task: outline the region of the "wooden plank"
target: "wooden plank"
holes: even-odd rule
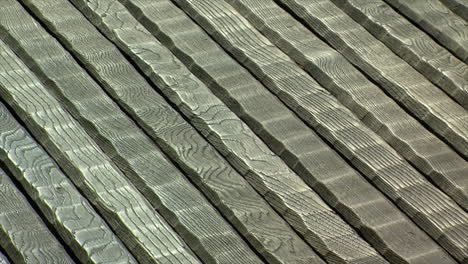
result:
[[[40,75],[45,83],[55,83],[50,88],[57,92],[59,98],[82,124],[86,131],[93,136],[100,147],[130,179],[151,203],[203,261],[209,263],[261,263],[259,259],[232,227],[227,223],[210,203],[165,156],[161,151],[104,92],[57,42],[46,47],[50,53],[64,53],[64,57],[59,57],[56,63],[61,65],[61,69],[42,67],[48,58],[29,52],[38,67],[43,69]],[[83,41],[89,30],[95,30],[91,24],[84,24],[76,20],[77,16],[86,21],[70,2],[54,0],[33,4],[27,0],[28,6],[49,25],[55,24],[51,30],[62,35],[62,40],[68,41],[70,50],[80,46],[88,50],[101,45],[102,40]],[[106,60],[100,60],[105,69],[119,67],[106,56]],[[46,35],[45,31],[40,27],[36,32]],[[91,61],[98,58],[89,57]],[[41,44],[39,39],[35,44]],[[115,46],[111,51],[116,51]],[[120,72],[122,76],[127,76]]]
[[[362,25],[378,39],[384,43],[395,53],[405,60],[411,65],[448,94],[456,101],[466,109],[468,108],[468,66],[453,55],[437,43],[429,36],[415,26],[402,16],[396,12],[382,0],[331,0],[356,21]]]
[[[312,245],[323,255],[327,255],[328,259],[346,259],[352,262],[368,260],[378,262],[386,262],[364,241],[296,175],[256,137],[251,130],[220,101],[209,90],[206,86],[190,73],[188,69],[134,19],[123,7],[109,1],[105,5],[101,0],[98,7],[89,2],[85,3],[81,2],[81,7],[99,27],[106,26],[102,31],[108,33],[108,37],[112,39],[136,62],[161,90],[184,114],[191,122],[230,162],[234,166],[245,175],[249,181],[305,238]],[[136,38],[140,39],[137,43],[132,40]],[[327,224],[316,225],[318,222]],[[160,59],[154,61],[155,56]],[[143,47],[145,52],[141,53]]]
[[[33,199],[47,219],[54,227],[62,238],[73,251],[82,263],[137,263],[100,216],[96,213],[87,200],[83,197],[72,183],[45,151],[15,119],[4,106],[0,104],[0,158],[10,169],[15,178],[22,184],[28,195]],[[18,151],[22,149],[26,151]]]
[[[7,174],[0,168],[0,245],[8,254],[14,263],[29,263],[33,264],[48,263],[74,263],[64,248],[51,232],[20,191],[16,187]]]
[[[466,21],[468,21],[468,2],[465,0],[439,0],[453,12],[464,19]]]
[[[384,0],[410,19],[457,56],[466,63],[468,62],[468,23],[464,20],[456,15],[440,2],[436,0],[414,0],[410,1],[392,0]]]
[[[54,1],[54,6],[43,7],[54,9],[60,18],[47,20],[49,27],[57,33],[67,47],[74,47],[70,50],[82,63],[86,64],[91,73],[103,86],[108,92],[143,128],[168,154],[172,159],[176,160],[186,173],[218,208],[223,214],[268,262],[279,263],[323,263],[312,250],[288,225],[250,186],[216,151],[213,147],[196,132],[144,79],[112,44],[103,36],[77,11],[72,11],[68,3]],[[67,34],[68,30],[58,31],[59,27],[70,29],[75,29],[79,25],[80,32],[78,39],[75,34]],[[68,11],[63,14],[55,8]],[[119,67],[109,67],[110,62]]]
[[[0,82],[0,95],[15,111],[66,173],[96,207],[117,234],[140,262],[154,262],[197,263],[198,261],[188,247],[131,183],[115,166],[71,115],[63,109],[59,103],[9,48],[1,41]],[[8,21],[27,21],[28,14],[18,8],[16,2],[4,5],[0,12],[1,37],[15,35],[19,28],[14,29]],[[39,29],[37,24],[14,24],[23,28],[27,25],[33,35]],[[14,42],[10,36],[9,41],[16,49],[20,49],[24,42]],[[16,37],[27,39],[27,34]],[[47,49],[37,51],[48,52]],[[56,55],[63,57],[64,53]],[[5,31],[5,25],[9,30]]]
[[[197,25],[181,10],[167,0],[132,0],[124,3],[130,11],[154,35],[168,48],[227,105],[251,127],[253,131],[263,139],[277,155],[281,156],[290,167],[295,168],[297,172],[308,185],[312,187],[350,223],[364,235],[367,240],[389,260],[399,262],[428,261],[454,263],[444,250],[408,219],[378,191],[332,150],[310,129],[249,73],[224,51]],[[259,2],[260,9],[269,6],[269,0]],[[408,248],[408,244],[401,244],[401,239],[416,247]],[[267,24],[276,27],[275,23],[261,23],[261,25]],[[279,14],[273,10],[270,14],[274,16]],[[381,215],[377,220],[375,215]]]
[[[409,112],[426,124],[436,133],[462,154],[464,158],[468,158],[468,112],[437,87],[430,82],[426,78],[374,37],[365,29],[328,0],[277,0],[292,9],[306,25],[325,39],[336,49],[377,83]]]
[[[177,0],[178,4],[215,39],[248,67],[257,77],[305,121],[333,145],[383,192],[422,228],[454,255],[461,259],[468,253],[464,236],[467,231],[468,215],[446,195],[429,182],[394,150],[379,137],[359,121],[348,109],[344,107],[303,70],[262,35],[227,3],[190,0]]]
[[[322,41],[285,11],[272,1],[266,0],[229,0],[232,6],[236,7],[258,30],[273,42],[313,77],[345,106],[349,109],[365,124],[396,150],[403,157],[429,177],[441,189],[468,211],[468,182],[464,175],[468,175],[468,165],[464,159],[442,141],[425,128],[415,119],[405,112],[402,108],[362,74],[339,53]]]

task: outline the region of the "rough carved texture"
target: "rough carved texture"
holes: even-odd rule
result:
[[[248,67],[286,104],[313,127],[369,178],[374,184],[392,200],[423,229],[460,260],[466,258],[468,251],[465,235],[468,231],[468,215],[446,195],[430,183],[385,142],[366,127],[333,97],[269,41],[261,35],[242,17],[229,6],[220,2],[177,0],[176,2],[212,35],[220,43]],[[241,30],[243,34],[233,34]]]
[[[5,249],[12,260],[16,263],[46,264],[59,264],[74,263],[58,240],[57,240],[31,206],[23,195],[15,186],[7,174],[0,167],[0,246]]]
[[[102,215],[127,246],[138,259],[149,262],[163,261],[178,263],[198,263],[189,249],[160,215],[156,213],[150,204],[99,148],[85,131],[59,103],[15,55],[2,43],[2,60],[0,64],[0,75],[4,77],[0,81],[0,95],[18,114],[38,138],[42,144],[85,195],[99,210]],[[54,40],[49,37],[39,33],[38,25],[34,23],[26,23],[29,15],[15,2],[11,2],[0,9],[0,35],[10,43],[19,53],[26,54],[21,49],[35,49],[35,55],[50,51],[39,45],[52,45]],[[59,69],[65,65],[56,65],[52,59],[58,56],[64,58],[64,53],[57,53],[49,58],[48,67]],[[22,24],[8,23],[17,19],[26,22]],[[14,71],[15,75],[11,76],[10,72]],[[11,16],[17,18],[12,21]],[[38,38],[43,40],[37,43]],[[37,37],[31,39],[31,35]]]

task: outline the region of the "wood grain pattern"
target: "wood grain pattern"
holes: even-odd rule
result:
[[[404,59],[427,78],[437,85],[447,93],[456,101],[466,109],[468,108],[468,66],[450,53],[446,49],[435,42],[431,37],[427,35],[395,11],[382,0],[331,0],[356,21],[363,26],[377,38],[387,45],[391,50]]]
[[[70,8],[69,4],[62,1],[54,1],[54,6],[40,7],[36,5],[38,9],[45,8],[49,10],[59,8],[56,12],[61,19],[52,19],[49,15],[43,17],[51,29],[57,32],[66,46],[72,47],[72,51],[87,67],[114,99],[134,117],[163,149],[167,149],[171,158],[176,159],[186,173],[204,192],[220,210],[253,246],[271,263],[322,263],[316,255],[265,202],[248,184],[240,175],[236,173],[216,151],[174,110],[153,89],[138,73],[116,48],[108,41],[77,11]],[[170,173],[166,176],[158,176],[166,186],[168,177],[180,178],[177,173]],[[75,30],[79,24],[79,38],[67,32]],[[160,174],[159,169],[167,173],[167,168],[160,166],[151,173]],[[177,194],[170,194],[177,198],[186,190],[182,190]],[[210,228],[206,228],[205,233],[213,234]],[[178,184],[174,190],[180,190],[182,184]],[[202,205],[203,199],[193,200]],[[136,164],[146,163],[147,158],[140,161]],[[174,188],[174,184],[167,184],[169,188]],[[212,224],[210,220],[203,217],[207,223]],[[237,262],[247,257],[242,257],[233,262]],[[211,247],[211,254],[217,252]],[[204,239],[212,239],[210,234]],[[116,67],[108,67],[111,63]],[[171,131],[174,126],[175,130]]]
[[[453,263],[444,251],[388,201],[385,197],[349,166],[314,133],[248,72],[225,52],[198,26],[182,11],[167,0],[132,0],[124,3],[130,11],[141,23],[167,47],[228,106],[250,126],[254,132],[262,138],[276,154],[281,156],[289,166],[294,168],[307,184],[312,187],[349,222],[363,234],[368,241],[390,260],[402,263],[411,263],[428,261]],[[268,1],[256,1],[256,12],[260,12],[269,6]],[[408,246],[398,242],[402,240],[419,245],[408,251]],[[276,23],[258,23],[275,27]],[[282,16],[277,12],[271,12],[275,17]],[[377,214],[381,215],[377,221],[375,216]],[[363,205],[364,200],[367,205]]]
[[[456,15],[440,2],[439,1],[425,0],[399,1],[401,0],[384,0],[405,15],[429,34],[450,50],[462,60],[466,63],[468,60],[468,23]]]
[[[333,145],[381,190],[423,229],[459,259],[464,259],[468,252],[464,236],[467,232],[468,214],[448,197],[430,183],[412,167],[394,150],[361,122],[290,59],[257,31],[249,23],[227,4],[220,2],[181,0],[176,2],[213,37],[242,62],[269,88],[286,104]]]
[[[137,263],[134,259],[110,229],[104,221],[95,211],[84,197],[79,192],[73,184],[44,150],[15,119],[4,106],[0,104],[0,158],[8,167],[17,180],[21,183],[28,194],[35,202],[47,219],[54,227],[62,238],[73,251],[82,263]]]
[[[54,82],[53,89],[59,94],[59,98],[82,124],[86,131],[95,138],[98,144],[115,163],[131,180],[161,214],[173,227],[200,258],[206,263],[262,263],[256,255],[204,197],[165,156],[160,150],[133,122],[75,62],[60,70],[49,71],[45,66],[43,70],[43,82]],[[61,39],[67,42],[70,49],[80,48],[87,51],[86,56],[95,60],[89,53],[91,49],[101,46],[102,42],[95,39],[85,41],[94,28],[91,24],[84,24],[85,18],[68,1],[40,1],[35,4],[30,1],[24,1],[47,24],[54,33],[59,35]],[[97,61],[107,69],[113,69],[120,66],[107,59]],[[38,63],[39,68],[47,58],[30,54]],[[73,62],[72,58],[67,54],[56,62],[63,66],[65,60]],[[61,45],[57,42],[53,47],[47,47],[52,52],[59,52]],[[120,72],[121,76],[127,76]],[[117,51],[114,49],[107,52]],[[71,85],[75,83],[82,85]]]
[[[436,133],[462,154],[464,158],[468,158],[468,112],[454,101],[446,94],[428,80],[374,37],[365,29],[328,0],[314,0],[310,1],[296,0],[276,0],[293,9],[295,12],[307,26],[311,28],[324,38],[350,61],[366,73],[409,112],[426,124]]]
[[[305,236],[309,243],[329,259],[339,261],[345,259],[356,262],[369,261],[386,262],[370,247],[309,188],[295,175],[252,133],[248,127],[244,124],[198,80],[177,59],[134,19],[125,10],[123,6],[118,7],[115,1],[112,5],[102,5],[101,0],[98,6],[88,5],[88,11],[106,15],[95,15],[93,19],[102,18],[100,22],[95,20],[96,26],[107,24],[109,28],[105,30],[115,42],[120,47],[131,56],[160,89],[208,139],[249,181],[299,232]],[[330,224],[317,226],[318,222]],[[141,40],[135,44],[134,38]],[[119,23],[111,23],[117,19]],[[346,244],[345,240],[352,241]],[[143,47],[145,52],[141,52]]]
[[[439,0],[453,12],[464,19],[466,21],[468,21],[468,2],[465,0]]]
[[[464,175],[468,175],[468,164],[452,149],[425,128],[416,120],[409,115],[379,88],[371,82],[352,65],[339,53],[323,42],[290,15],[273,2],[266,0],[228,0],[235,7],[259,30],[300,65],[313,77],[345,106],[349,109],[369,127],[416,167],[427,175],[440,188],[468,211],[468,182]]]
[[[0,95],[18,114],[43,145],[86,196],[97,208],[110,225],[136,257],[143,262],[192,263],[198,262],[191,251],[160,215],[156,213],[150,204],[118,169],[114,166],[112,162],[99,148],[81,126],[60,105],[39,81],[2,41],[1,46]],[[0,20],[1,36],[6,38],[12,47],[16,47],[16,52],[24,54],[23,47],[31,47],[35,43],[53,43],[51,38],[43,35],[37,35],[39,26],[35,24],[27,23],[29,15],[16,2],[4,1],[4,5],[0,12]],[[36,55],[42,53],[53,52],[46,47],[37,46]],[[58,69],[66,66],[66,59],[60,66],[49,62],[49,66]],[[20,25],[8,21],[24,21]],[[64,53],[56,53],[55,56],[64,57]],[[27,34],[26,29],[32,29]],[[37,37],[31,40],[31,35]]]
[[[5,249],[12,260],[16,263],[25,263],[38,264],[47,263],[51,264],[60,263],[74,263],[61,244],[57,240],[31,206],[26,199],[16,187],[7,174],[0,168],[0,246]]]

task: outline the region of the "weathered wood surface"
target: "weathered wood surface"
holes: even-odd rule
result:
[[[380,40],[396,54],[407,61],[411,65],[448,94],[456,101],[466,109],[468,108],[468,66],[457,58],[414,25],[394,10],[382,0],[332,0],[335,4],[341,8],[351,17],[363,26],[371,33]]]
[[[410,19],[446,47],[466,63],[468,60],[468,22],[459,17],[452,12],[447,7],[437,0],[413,0],[409,1],[401,0],[384,0]]]
[[[466,21],[468,21],[468,4],[467,0],[439,0],[453,12],[464,19]]]
[[[16,187],[4,170],[0,169],[0,245],[8,254],[15,263],[45,264],[74,263],[62,245],[54,236],[23,195]]]
[[[214,204],[219,204],[218,208],[238,229],[268,261],[275,263],[319,263],[319,260],[312,251],[263,200],[250,188],[243,178],[230,168],[225,162],[193,128],[185,122],[179,114],[168,105],[139,74],[115,47],[108,41],[77,11],[64,1],[54,1],[54,6],[40,6],[35,3],[27,4],[33,8],[51,10],[60,9],[50,13],[59,13],[60,19],[53,19],[47,14],[43,14],[44,20],[65,44],[88,68],[96,78],[102,83],[104,88],[142,125],[155,140],[162,147],[170,146],[169,155],[173,158],[181,161],[181,167],[186,167],[186,172],[201,188]],[[79,31],[79,39],[74,38],[76,34],[67,31]],[[191,196],[194,202],[200,203],[204,199],[198,200]],[[98,55],[106,53],[105,61]],[[163,116],[168,119],[165,123],[160,121]],[[208,234],[214,234],[208,228],[204,232]],[[164,177],[178,177],[176,173]],[[110,62],[119,67],[109,67]],[[169,129],[176,123],[175,130]],[[187,148],[195,151],[186,152]],[[178,130],[186,132],[179,134]],[[214,224],[206,219],[209,224]],[[174,188],[171,184],[167,186]]]
[[[48,221],[67,244],[82,263],[137,263],[127,250],[85,198],[79,192],[70,180],[62,172],[46,152],[16,120],[0,102],[0,158],[9,168],[14,177],[21,183],[28,195],[36,204]],[[25,151],[17,151],[21,148]]]
[[[464,158],[468,158],[468,112],[432,83],[402,59],[395,54],[381,42],[375,38],[364,28],[347,15],[329,0],[276,0],[294,11],[309,28],[313,29],[351,62],[357,66],[376,82],[409,112],[425,123],[436,133],[462,154]]]
[[[0,95],[17,113],[33,132],[42,144],[86,196],[99,210],[106,220],[136,257],[143,262],[152,262],[197,263],[198,261],[188,247],[133,185],[115,166],[112,162],[99,148],[91,138],[84,130],[36,78],[11,50],[1,43],[3,53],[0,73],[4,78],[0,80]],[[26,56],[25,49],[35,49],[35,54],[51,52],[46,45],[53,45],[53,39],[39,33],[39,25],[32,23],[27,23],[29,15],[16,2],[4,1],[4,5],[0,11],[0,36],[7,40],[16,51]],[[57,53],[49,58],[48,67],[54,68],[58,70],[65,65],[54,63],[53,59],[58,57],[65,58],[63,53]],[[21,25],[10,21],[23,21]],[[31,65],[33,59],[27,58]],[[16,73],[11,78],[10,72]]]
[[[339,53],[330,47],[273,2],[268,0],[228,0],[235,7],[260,31],[292,58],[345,106],[349,109],[364,123],[395,149],[403,157],[424,173],[446,193],[466,209],[468,209],[468,182],[465,177],[468,173],[468,164],[452,149],[425,128],[416,120],[407,113],[378,87],[370,81],[362,74]]]
[[[111,27],[101,31],[109,32],[109,37],[130,56],[131,56],[160,89],[208,139],[231,163],[235,167],[245,175],[249,181],[288,221],[292,225],[322,254],[331,259],[347,259],[356,261],[371,260],[382,262],[385,261],[342,220],[296,175],[291,172],[252,132],[249,128],[210,92],[208,88],[189,72],[187,68],[163,46],[133,18],[125,10],[124,6],[112,5],[103,5],[101,1],[99,6],[87,5],[81,5],[85,12],[99,13],[104,12],[105,16],[94,15],[92,19],[98,27],[104,25]],[[326,223],[335,226],[327,228],[323,225],[314,225],[318,222]],[[352,245],[341,242],[345,240],[352,241]],[[135,38],[142,40],[138,43],[133,43]],[[137,52],[144,47],[145,53]],[[111,22],[118,18],[119,24]],[[158,56],[158,61],[153,60],[154,56]],[[170,67],[171,72],[167,71]]]
[[[165,156],[153,142],[119,108],[71,57],[56,42],[54,46],[47,47],[51,53],[65,53],[60,60],[61,65],[68,64],[60,70],[43,67],[43,82],[55,84],[49,86],[59,94],[59,98],[82,124],[85,129],[96,141],[101,148],[132,181],[160,213],[173,227],[200,258],[206,263],[262,263],[234,230],[219,214],[203,196]],[[76,15],[83,16],[70,3],[63,1],[58,3],[54,0],[33,3],[26,1],[28,6],[49,25],[53,25],[52,32],[63,32],[62,39],[68,41],[70,50],[80,46],[88,45],[86,49],[91,51],[89,44],[99,48],[100,42],[96,41],[83,41],[83,34],[94,28],[90,23],[87,27],[75,19]],[[47,58],[30,53],[40,68]],[[116,67],[114,63],[102,60],[106,69]],[[58,76],[67,76],[62,78]]]
[[[401,262],[432,261],[451,263],[451,258],[423,232],[404,216],[378,191],[356,172],[274,96],[232,58],[228,55],[198,26],[184,13],[168,0],[132,0],[124,3],[139,21],[180,59],[197,76],[240,117],[291,167],[295,167],[306,183],[321,193],[325,200],[339,212],[373,244],[377,249],[389,259],[395,259]],[[409,251],[407,246],[401,243],[401,238],[411,244],[419,245]],[[268,3],[262,2],[259,6],[266,7]],[[265,112],[267,106],[273,107]],[[378,221],[374,215],[380,215]]]
[[[436,188],[411,166],[394,150],[365,126],[334,98],[283,53],[257,31],[249,23],[227,4],[220,2],[180,0],[175,1],[212,35],[220,43],[248,67],[286,104],[314,128],[369,178],[372,182],[404,211],[423,229],[459,259],[464,259],[468,251],[464,236],[468,230],[468,214],[446,195]]]

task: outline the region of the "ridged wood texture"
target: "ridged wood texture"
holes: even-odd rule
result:
[[[381,42],[371,35],[368,31],[328,0],[276,0],[291,9],[306,25],[325,39],[351,62],[362,70],[377,83],[409,112],[426,124],[436,133],[462,154],[464,158],[468,157],[468,112],[406,62],[395,54]]]
[[[56,70],[51,71],[44,67],[42,77],[45,83],[55,83],[49,86],[57,92],[59,98],[82,124],[86,131],[93,137],[104,152],[115,161],[116,165],[124,172],[160,213],[175,229],[198,256],[206,263],[262,263],[232,228],[200,193],[166,157],[152,141],[118,107],[77,63],[72,64],[73,60],[58,44],[49,47],[49,51],[58,53],[62,52],[66,55],[60,59],[62,64],[64,60],[70,61],[69,66],[60,71]],[[70,18],[73,14],[82,15],[69,3],[63,2],[57,6],[57,1],[37,1],[34,6],[30,1],[26,1],[35,13],[51,25],[54,32],[61,30],[69,41],[71,50],[74,46],[83,45],[82,33],[90,29]],[[36,60],[39,67],[44,58],[30,54]],[[117,65],[109,62],[105,68],[112,68]],[[91,42],[85,42],[98,46],[99,42]],[[55,79],[59,76],[67,76],[63,78]],[[75,83],[81,85],[71,85]]]
[[[410,19],[456,55],[466,63],[468,60],[468,23],[464,20],[453,13],[447,7],[437,0],[414,0],[410,1],[398,0],[384,0]]]
[[[54,236],[23,195],[16,187],[4,170],[0,169],[0,245],[8,254],[14,263],[49,264],[75,263],[73,261],[60,243]]]
[[[116,44],[129,54],[144,71],[157,85],[161,90],[208,139],[239,170],[245,174],[247,178],[268,201],[277,208],[296,229],[321,253],[330,259],[339,261],[344,255],[351,260],[361,261],[373,259],[377,261],[383,261],[374,250],[370,247],[345,223],[311,190],[295,175],[256,137],[248,127],[244,124],[197,79],[163,46],[155,39],[135,20],[129,14],[124,16],[124,7],[102,5],[100,1],[100,6],[86,5],[88,11],[106,12],[105,18],[99,24],[95,21],[98,27],[104,24],[113,25],[105,21],[112,21],[117,13],[120,17],[120,27],[103,30],[109,34]],[[346,251],[339,248],[336,252],[330,251],[338,246],[343,247],[342,242],[337,242],[345,237],[351,240],[362,241],[351,246],[359,250]],[[317,221],[337,226],[328,230],[340,230],[335,235],[322,233],[326,228],[321,225],[311,228],[310,224],[315,223],[317,218],[330,220]],[[174,70],[169,73],[149,59],[148,54],[166,59],[163,65]],[[137,52],[142,42],[145,46],[146,56]],[[146,35],[146,40],[136,44],[131,40],[137,36],[140,40]]]
[[[272,1],[266,0],[228,0],[235,7],[259,30],[300,65],[325,88],[350,110],[365,124],[395,149],[403,157],[425,174],[447,194],[460,204],[463,208],[468,209],[468,177],[468,164],[457,153],[408,114],[402,108],[362,74],[339,53],[322,41],[285,11]]]
[[[363,26],[371,33],[393,51],[420,72],[427,78],[436,84],[462,106],[468,109],[468,66],[435,41],[433,39],[394,10],[382,0],[332,0],[335,4],[341,8],[351,17]]]
[[[110,229],[104,221],[80,193],[66,175],[64,175],[57,165],[44,150],[16,120],[0,102],[0,158],[9,168],[14,177],[21,183],[28,196],[32,198],[48,221],[72,250],[79,260],[85,263],[137,263],[134,259]]]
[[[466,21],[468,21],[468,3],[465,1],[467,0],[439,0],[453,12],[462,18]]]
[[[134,0],[124,2],[131,12],[165,45],[198,77],[239,116],[290,166],[295,168],[304,181],[314,188],[339,212],[356,228],[383,254],[389,259],[404,263],[412,263],[432,261],[451,263],[451,258],[424,233],[409,220],[380,193],[349,166],[314,133],[248,72],[224,51],[199,27],[179,9],[169,1]],[[408,246],[401,244],[400,239],[418,246],[409,251]],[[377,220],[375,215],[381,215]]]
[[[447,196],[429,182],[416,170],[412,167],[394,150],[365,126],[334,98],[270,42],[261,35],[243,18],[228,5],[221,2],[195,1],[177,0],[176,2],[212,35],[220,43],[248,67],[284,102],[332,144],[380,189],[423,229],[459,259],[464,259],[468,251],[465,235],[468,230],[468,215]]]
[[[70,30],[79,27],[80,33],[80,39],[71,39],[67,31],[59,31],[54,29],[67,46],[73,47],[72,51],[82,62],[88,66],[90,71],[116,101],[129,112],[157,143],[175,159],[188,175],[231,222],[270,263],[321,263],[313,252],[264,201],[248,184],[240,175],[236,173],[216,151],[174,110],[168,104],[139,74],[115,47],[108,41],[79,13],[71,10],[67,3],[62,1],[56,4],[64,10],[68,10],[65,21],[73,21],[66,28]],[[52,28],[58,28],[60,23],[48,20]],[[109,63],[114,63],[117,67],[108,67]],[[100,45],[94,47],[95,42]]]
[[[8,77],[8,72],[16,72],[15,78],[4,79],[0,84],[2,98],[12,107],[64,170],[81,189],[89,200],[93,203],[123,241],[141,262],[195,263],[199,262],[180,238],[133,185],[115,166],[71,116],[61,106],[38,80],[14,54],[2,45],[4,51],[2,76]],[[5,5],[0,10],[0,35],[9,42],[11,47],[16,47],[16,52],[24,54],[24,48],[34,50],[34,55],[51,52],[44,44],[53,45],[53,39],[40,33],[38,25],[32,22],[27,23],[29,16],[16,2],[3,1]],[[49,57],[48,67],[59,70],[66,65],[54,63],[54,58],[64,58],[64,53],[59,53]],[[9,22],[11,21],[24,21],[20,24]]]

